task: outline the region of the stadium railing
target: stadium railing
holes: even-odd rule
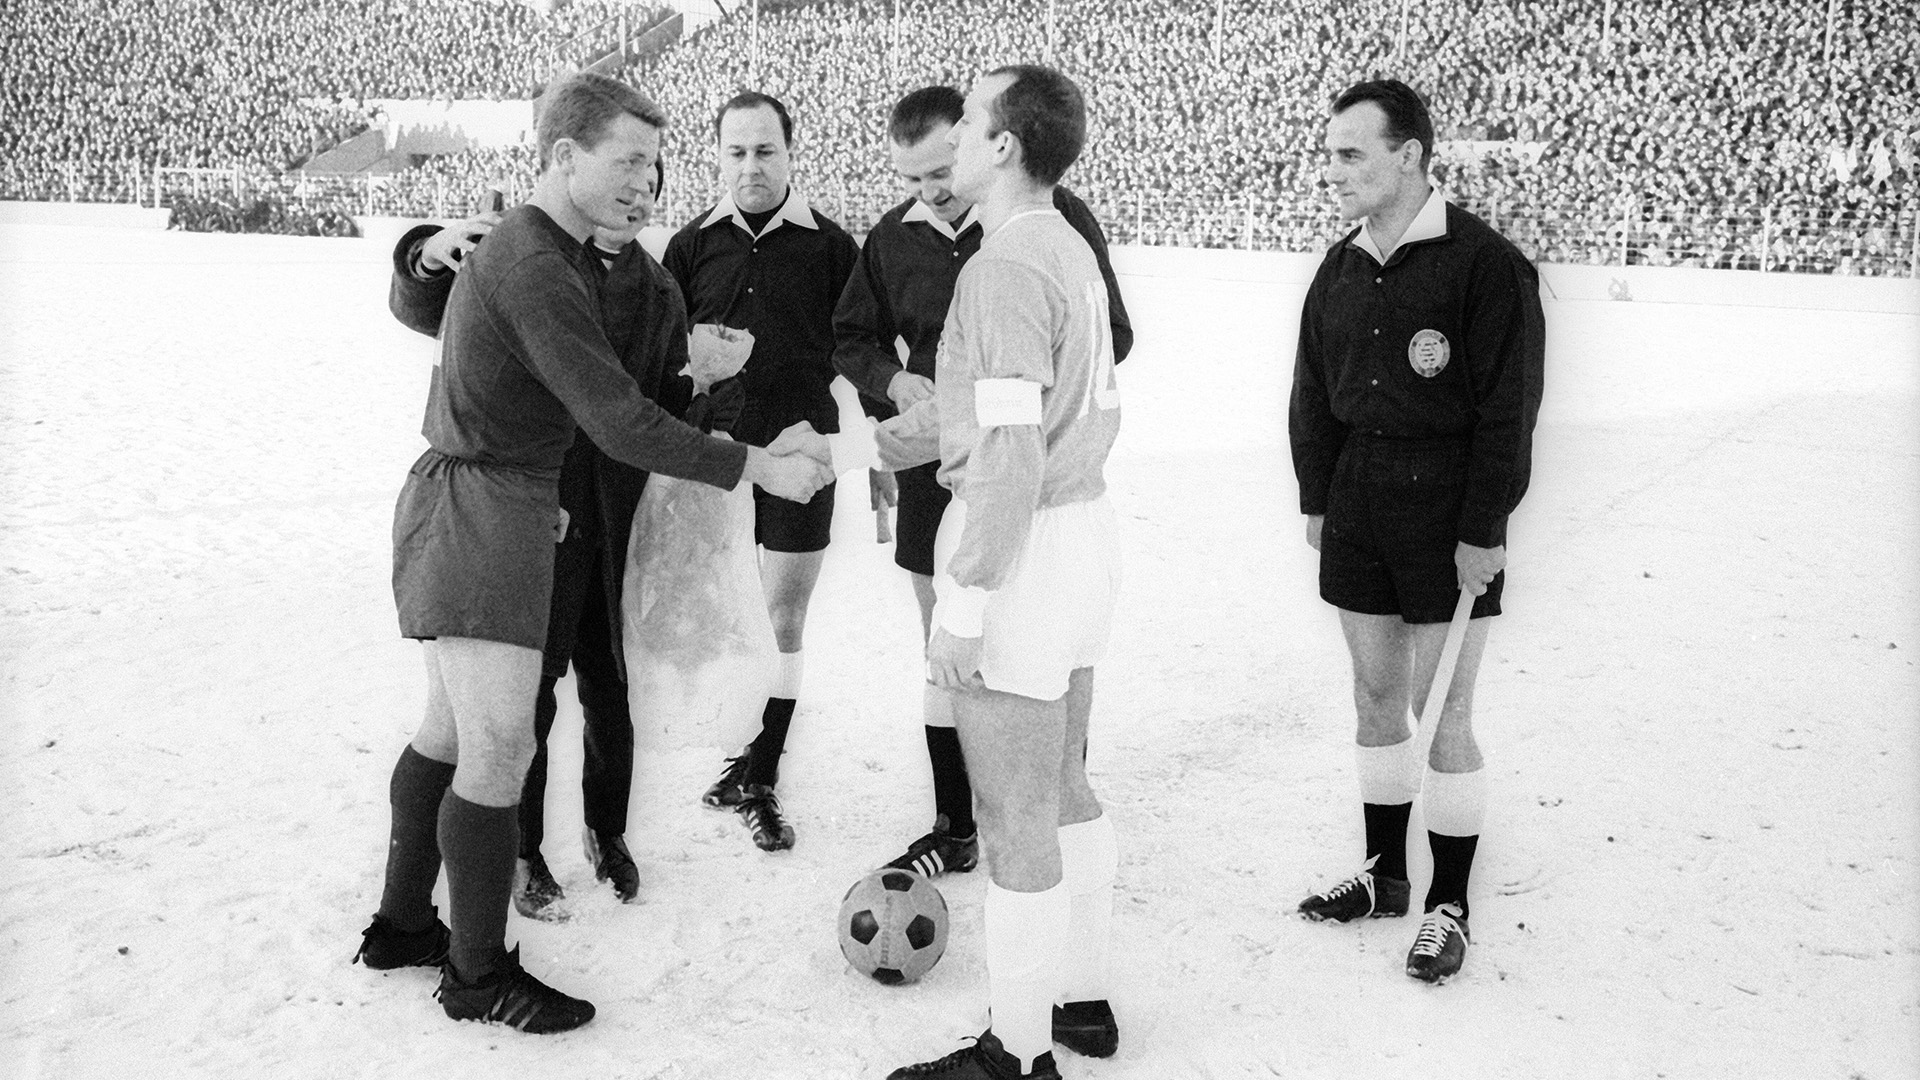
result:
[[[1906,204],[1888,218],[1840,208],[1793,206],[1644,207],[1629,197],[1585,201],[1463,202],[1538,262],[1596,265],[1641,265],[1920,278],[1920,205]],[[24,201],[129,203],[174,209],[177,228],[229,231],[348,232],[352,216],[451,218],[469,215],[483,196],[484,182],[419,168],[385,176],[340,176],[255,170],[154,167],[135,162],[112,164],[69,163],[50,169],[0,161],[0,198]],[[1226,202],[1148,191],[1081,191],[1114,244],[1303,252],[1321,251],[1344,231],[1330,203],[1305,196],[1294,200],[1247,197]],[[809,184],[809,199],[857,235],[904,196],[895,185]],[[671,186],[655,217],[664,224],[684,221],[709,201],[683,183]],[[507,181],[509,204],[526,197],[526,182]]]

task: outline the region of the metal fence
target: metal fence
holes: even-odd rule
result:
[[[1920,278],[1920,206],[1909,202],[1881,216],[1842,209],[1796,206],[1648,207],[1629,197],[1578,201],[1466,204],[1538,262],[1601,265],[1647,265]],[[460,177],[418,168],[387,176],[342,176],[235,169],[204,169],[71,163],[55,169],[30,171],[15,162],[0,163],[0,198],[31,201],[132,203],[173,209],[173,227],[198,230],[348,234],[355,216],[459,218],[475,211],[483,188]],[[1167,193],[1082,191],[1114,244],[1305,252],[1320,251],[1344,230],[1329,202],[1308,198],[1212,200]],[[838,185],[808,186],[809,199],[851,231],[861,233],[904,195],[894,184]],[[705,205],[685,184],[672,186],[655,215],[663,223],[682,223]],[[529,184],[506,183],[509,204],[525,198]]]

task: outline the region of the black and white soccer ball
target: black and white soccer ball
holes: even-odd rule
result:
[[[884,984],[893,985],[916,981],[935,965],[944,952],[950,922],[944,897],[930,880],[914,872],[886,867],[857,881],[846,893],[839,915],[838,932],[842,952],[854,968]]]

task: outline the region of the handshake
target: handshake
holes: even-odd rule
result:
[[[836,478],[828,439],[804,420],[787,428],[765,448],[750,447],[743,478],[776,496],[803,504]]]

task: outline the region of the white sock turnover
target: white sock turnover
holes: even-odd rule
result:
[[[1412,802],[1419,789],[1419,773],[1415,755],[1417,740],[1411,736],[1399,743],[1376,747],[1356,745],[1356,763],[1362,802],[1381,805],[1398,805]]]
[[[1062,962],[1061,1002],[1103,1000],[1108,997],[1108,953],[1115,880],[1118,860],[1116,836],[1110,818],[1104,814],[1094,820],[1060,827],[1058,833],[1063,865],[1063,882],[1070,895],[1070,920]]]
[[[1005,889],[990,881],[987,887],[984,914],[991,1028],[1007,1052],[1020,1059],[1022,1073],[1030,1071],[1035,1058],[1051,1051],[1051,1012],[1060,978],[1060,959],[1070,918],[1071,902],[1064,882],[1042,892],[1026,893]]]
[[[1423,811],[1426,828],[1431,832],[1447,836],[1478,836],[1481,832],[1486,811],[1487,793],[1484,767],[1467,773],[1438,773],[1429,767],[1425,773],[1423,783]]]
[[[788,653],[780,652],[774,682],[769,697],[797,700],[801,686],[804,666],[804,650]]]

